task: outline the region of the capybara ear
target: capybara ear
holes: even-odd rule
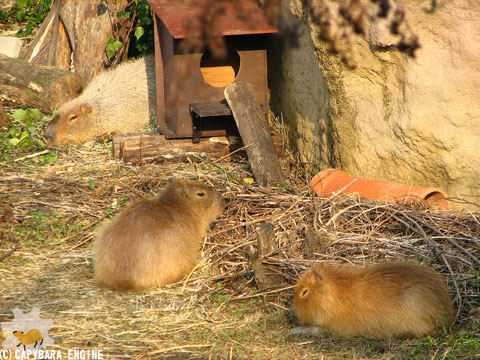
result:
[[[182,197],[185,197],[187,192],[187,190],[185,186],[183,187],[179,190],[179,192]]]
[[[323,279],[323,278],[320,272],[315,269],[313,269],[313,273],[315,281],[318,283],[320,283]]]
[[[84,114],[90,113],[92,112],[92,108],[89,104],[83,103],[80,106],[80,110],[81,114],[86,115]]]

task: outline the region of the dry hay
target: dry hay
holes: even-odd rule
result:
[[[229,329],[252,332],[249,326],[266,314],[239,306],[240,310],[233,318],[229,312],[247,300],[260,299],[275,309],[287,309],[292,286],[299,274],[314,261],[361,264],[382,261],[386,259],[422,260],[447,276],[458,312],[457,324],[468,323],[479,301],[480,237],[480,212],[429,211],[422,208],[365,201],[353,198],[320,199],[314,195],[308,185],[308,175],[294,160],[285,161],[285,167],[290,176],[288,184],[278,189],[242,184],[234,180],[251,176],[242,165],[219,161],[215,164],[194,160],[185,164],[150,164],[130,165],[111,160],[106,149],[81,147],[62,152],[54,165],[22,171],[7,167],[0,179],[3,206],[12,210],[4,212],[0,227],[4,241],[0,243],[0,257],[12,249],[12,243],[6,241],[6,234],[33,220],[31,211],[54,211],[58,220],[53,218],[48,238],[41,244],[26,244],[30,235],[20,238],[19,248],[2,262],[9,265],[0,269],[4,287],[0,320],[11,319],[11,309],[18,307],[25,310],[40,306],[44,318],[53,318],[55,326],[52,332],[59,349],[84,348],[90,342],[116,358],[148,358],[168,354],[216,353],[214,337]],[[92,280],[92,255],[91,246],[95,227],[109,215],[107,209],[116,213],[127,200],[137,196],[151,196],[159,191],[171,176],[200,180],[219,188],[227,202],[226,212],[217,222],[204,243],[202,260],[186,280],[163,289],[157,289],[135,294],[121,294],[97,288]],[[256,290],[245,250],[247,246],[256,244],[257,228],[263,222],[273,223],[278,250],[264,259],[270,270],[282,275],[283,282],[279,287]],[[259,342],[254,345],[238,344],[249,355],[252,347],[268,355],[270,344]],[[306,234],[323,240],[323,247],[306,250]],[[205,336],[205,341],[192,342],[184,339],[196,332]],[[73,229],[56,236],[55,228],[69,225]],[[283,317],[277,331],[285,331],[291,326]]]

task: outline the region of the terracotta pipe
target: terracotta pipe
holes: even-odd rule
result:
[[[430,206],[445,210],[451,208],[446,193],[440,188],[425,187],[377,180],[353,177],[344,171],[333,169],[324,169],[315,175],[310,184],[319,197],[328,197],[337,192],[348,194],[371,200],[392,201],[399,203],[412,203],[416,201],[423,200]]]

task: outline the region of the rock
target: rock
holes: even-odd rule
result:
[[[306,17],[299,0],[293,0],[295,15],[309,25],[302,25],[309,38],[301,37],[299,48],[288,48],[282,53],[281,64],[284,83],[272,99],[281,99],[283,117],[290,126],[292,138],[304,161],[311,162],[319,167],[335,166],[356,176],[443,188],[450,197],[457,197],[480,204],[480,97],[480,28],[477,23],[480,3],[475,0],[460,0],[439,3],[434,12],[425,11],[427,2],[408,0],[402,2],[409,25],[418,36],[421,48],[416,51],[416,58],[409,58],[392,47],[396,42],[395,36],[386,31],[382,22],[369,24],[367,39],[357,37],[351,45],[356,68],[350,69],[341,64],[339,58],[329,52],[326,44],[315,39],[316,27]],[[314,53],[318,64],[310,59]]]
[[[8,36],[0,36],[0,54],[1,54],[14,58],[18,58],[20,54],[22,46],[22,42],[19,38]]]

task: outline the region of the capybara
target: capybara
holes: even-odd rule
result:
[[[94,249],[94,265],[95,279],[99,285],[122,291],[135,291],[173,283],[181,279],[193,269],[199,257],[201,244],[211,222],[219,216],[223,210],[222,197],[214,188],[195,181],[170,180],[166,188],[158,197],[151,199],[140,199],[131,203],[113,219],[102,225],[96,234]]]
[[[32,344],[34,344],[34,348],[36,348],[38,343],[40,346],[43,342],[43,337],[38,329],[31,329],[25,334],[21,331],[14,331],[13,334],[20,342],[17,346],[23,345],[24,350],[26,350],[26,346]]]
[[[441,329],[443,325],[448,328],[454,322],[454,313],[445,278],[430,268],[416,263],[395,261],[391,261],[363,267],[359,266],[315,264],[300,277],[295,288],[291,311],[301,325],[319,326],[321,331],[344,337],[359,336],[378,338],[388,338],[392,336],[406,336],[421,337]]]
[[[139,59],[122,63],[111,69],[101,72],[91,80],[82,93],[77,97],[61,105],[57,111],[55,116],[47,126],[44,135],[50,146],[59,146],[71,143],[80,143],[92,140],[101,135],[114,132],[118,134],[132,132],[142,127],[150,124],[150,119],[155,116],[156,105],[155,90],[155,69],[154,58],[151,54]]]

